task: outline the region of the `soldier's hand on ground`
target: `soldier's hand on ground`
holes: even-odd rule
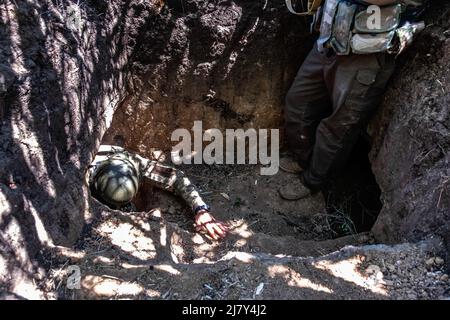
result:
[[[216,220],[207,210],[202,210],[197,213],[195,217],[195,228],[197,232],[205,232],[215,240],[218,240],[225,237],[229,230],[228,226],[223,222]]]

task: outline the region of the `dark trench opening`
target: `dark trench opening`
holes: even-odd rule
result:
[[[370,142],[368,137],[361,136],[358,140],[345,166],[335,174],[329,185],[323,193],[326,203],[327,212],[330,224],[333,231],[337,237],[363,232],[370,231],[377,219],[382,207],[381,194],[381,190],[376,180],[372,170],[368,155],[370,151]]]

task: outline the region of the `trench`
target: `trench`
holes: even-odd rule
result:
[[[280,171],[274,176],[261,176],[259,165],[177,165],[198,188],[202,196],[211,207],[216,218],[238,225],[246,224],[249,231],[274,237],[292,237],[302,240],[328,240],[370,231],[377,218],[382,206],[380,198],[381,192],[374,177],[368,157],[370,146],[368,138],[361,137],[356,144],[346,165],[331,178],[329,183],[321,194],[304,200],[294,201],[283,200],[278,194],[278,188],[297,178],[294,175]],[[143,212],[159,209],[164,215],[165,219],[178,225],[188,231],[192,231],[192,213],[181,199],[166,191],[155,188],[151,183],[145,181],[141,184],[138,194],[132,202],[136,211]],[[120,135],[113,135],[114,139],[108,138],[104,143],[114,143],[126,146],[127,137]],[[169,154],[161,153],[163,162],[170,164]],[[152,145],[155,149],[168,146]],[[110,127],[109,132],[114,132],[114,127]]]
[[[255,43],[254,54],[247,53],[245,63],[233,69],[234,74],[225,81],[215,79],[216,75],[209,77],[213,84],[194,77],[186,76],[181,83],[179,90],[174,89],[180,84],[169,85],[171,77],[164,80],[164,96],[156,90],[143,88],[139,93],[130,93],[122,105],[117,108],[110,127],[104,135],[103,144],[121,144],[127,149],[149,158],[154,150],[161,150],[168,155],[174,143],[170,141],[171,133],[178,128],[192,128],[194,121],[203,120],[203,130],[209,128],[230,129],[267,128],[282,128],[281,111],[284,97],[302,61],[308,52],[311,39],[300,32],[295,35],[304,40],[303,45],[297,42],[290,52],[281,54],[276,65],[271,62],[276,50],[266,57],[259,49],[266,45],[264,41]],[[216,218],[238,224],[246,224],[251,232],[277,237],[292,237],[302,240],[327,240],[369,231],[374,224],[381,209],[380,190],[373,175],[368,158],[369,142],[362,138],[356,145],[348,163],[332,180],[324,193],[310,199],[291,202],[282,200],[277,190],[297,177],[280,171],[275,176],[260,176],[258,166],[242,165],[185,165],[180,167],[200,190],[202,195],[211,206]],[[166,219],[191,232],[192,218],[190,210],[177,198],[144,182],[134,202],[137,211],[145,212],[158,208],[164,213]],[[264,68],[258,69],[251,66],[261,60],[266,64]],[[205,88],[215,88],[207,94]],[[193,56],[193,64],[203,60],[196,61]],[[177,71],[169,68],[169,73]]]
[[[156,220],[152,223],[153,230],[143,229],[132,238],[130,234],[140,227],[124,228],[132,224],[128,215],[86,206],[81,188],[69,188],[82,182],[79,164],[86,165],[94,145],[104,132],[103,117],[116,109],[104,103],[117,91],[129,98],[125,110],[117,110],[108,134],[117,140],[104,142],[122,144],[129,150],[148,156],[151,147],[167,149],[167,138],[175,127],[189,128],[193,120],[204,119],[213,128],[262,127],[278,127],[282,100],[312,42],[300,20],[287,14],[283,3],[272,3],[264,10],[257,1],[218,1],[218,11],[196,0],[183,3],[167,0],[169,8],[153,14],[152,2],[123,2],[111,1],[98,4],[87,2],[80,6],[87,20],[82,30],[93,34],[83,39],[59,22],[61,9],[48,1],[42,6],[8,1],[2,13],[3,22],[17,16],[17,27],[4,29],[2,66],[19,70],[5,89],[23,86],[28,95],[20,95],[19,105],[12,104],[16,93],[7,92],[6,113],[0,115],[8,124],[2,137],[1,158],[7,160],[1,171],[12,177],[6,200],[18,208],[7,213],[5,226],[23,216],[31,219],[18,219],[24,238],[13,227],[4,230],[16,244],[24,243],[25,256],[33,257],[40,247],[32,213],[33,205],[57,244],[70,245],[80,234],[83,211],[99,214],[100,218],[88,226],[79,241],[80,247],[95,255],[100,275],[104,275],[108,256],[138,263],[151,261],[152,255],[138,255],[149,251],[150,244],[158,244],[162,233]],[[275,176],[260,177],[258,166],[195,165],[181,167],[198,187],[217,218],[228,221],[268,240],[259,252],[305,256],[310,252],[288,249],[300,243],[291,240],[311,240],[322,247],[322,240],[340,239],[349,234],[357,234],[371,229],[381,209],[380,192],[367,157],[369,143],[364,138],[358,142],[346,167],[339,171],[326,192],[306,201],[290,202],[281,200],[276,192],[278,187],[292,181],[292,176],[281,172]],[[396,135],[394,129],[392,149],[415,138],[425,143],[443,139],[430,133],[443,118],[434,118],[440,105],[444,105],[441,91],[446,82],[441,73],[448,60],[437,58],[443,56],[445,39],[435,33],[446,35],[448,20],[438,9],[430,18],[433,26],[418,48],[402,60],[413,63],[414,68],[403,69],[406,85],[397,79],[398,88],[390,91],[388,108],[399,108],[407,104],[405,117],[411,120],[418,105],[420,126],[410,121],[401,127],[417,131],[415,136]],[[444,183],[442,187],[413,194],[400,193],[399,200],[414,206],[424,200],[430,205],[398,214],[394,209],[385,215],[405,225],[408,232],[432,234],[442,225],[439,232],[446,232],[447,213],[439,215],[430,196],[438,196],[442,213],[448,206]],[[194,233],[191,212],[180,199],[144,183],[133,203],[142,214],[159,207],[164,218],[184,231],[172,230],[173,235],[191,239]],[[185,240],[184,245],[188,262],[216,248],[215,244],[198,245]],[[413,175],[424,176],[430,184],[443,183],[425,165],[414,169]],[[220,254],[210,256],[213,262],[232,249],[250,252],[258,249],[238,247],[229,241],[222,246]],[[28,106],[34,119],[25,130],[12,115],[28,112]],[[45,165],[31,167],[27,159],[45,152]],[[158,248],[158,260],[171,261],[171,251]],[[125,89],[119,76],[125,69],[133,83]],[[24,265],[12,255],[10,267],[22,271]],[[430,99],[406,99],[413,91],[421,92]],[[402,157],[383,158],[382,164],[392,161],[403,167]],[[133,240],[144,247],[140,252],[130,245]],[[42,18],[49,27],[46,34],[41,32]],[[58,267],[58,274],[70,261],[65,259]],[[385,232],[394,235],[400,228],[395,226]],[[281,246],[271,245],[279,238],[285,239]],[[392,109],[380,121],[390,121]],[[49,197],[48,190],[55,191],[56,199]],[[408,225],[417,220],[422,228]],[[377,173],[379,179],[386,169],[382,168]],[[404,222],[406,213],[414,218]],[[126,68],[122,67],[122,58],[128,62]],[[430,218],[415,219],[419,214]],[[30,149],[24,154],[24,144]],[[419,51],[418,59],[411,56]],[[444,0],[436,8],[444,7]],[[135,215],[147,219],[149,215]],[[22,278],[21,273],[11,279]],[[446,135],[441,126],[438,131]],[[22,68],[20,59],[26,62]],[[73,121],[67,122],[66,115]]]
[[[184,24],[166,25],[165,36],[151,32],[142,35],[142,45],[133,62],[137,72],[133,77],[136,83],[145,83],[144,87],[136,86],[135,92],[129,92],[123,104],[116,109],[111,125],[104,136],[103,143],[123,145],[127,149],[149,158],[154,150],[161,150],[167,154],[173,145],[169,137],[176,128],[191,128],[195,120],[202,120],[205,128],[276,128],[281,126],[281,111],[284,97],[294,78],[299,67],[311,48],[313,41],[304,22],[288,15],[286,19],[276,20],[274,30],[269,28],[269,23],[259,25],[253,30],[257,23],[260,9],[245,2],[239,4],[243,12],[232,6],[226,14],[208,13],[208,19],[186,18],[183,13],[192,9],[182,7],[179,2],[170,1],[166,4],[175,12],[180,13]],[[273,237],[293,237],[300,240],[328,240],[369,231],[374,224],[381,209],[380,190],[373,175],[368,157],[369,142],[361,138],[354,150],[347,165],[334,177],[323,193],[309,199],[291,202],[280,199],[278,189],[297,177],[280,171],[275,176],[261,176],[257,165],[184,165],[180,167],[199,189],[202,196],[211,206],[216,218],[236,224],[245,224],[249,231]],[[166,219],[186,230],[192,231],[192,213],[180,199],[168,193],[154,188],[144,181],[134,201],[135,210],[144,212],[159,208]],[[215,32],[217,24],[235,26],[230,42],[218,37]],[[222,44],[225,49],[218,58],[211,51],[217,43]],[[166,46],[165,42],[170,40],[172,35],[178,35],[172,44],[178,51]],[[270,33],[275,45],[267,51],[267,37]],[[241,53],[235,64],[229,62],[235,50]],[[185,66],[179,55],[183,51],[189,61],[189,68]],[[214,35],[210,37],[198,37],[199,32]],[[200,66],[213,68],[209,72],[199,70]],[[273,18],[272,14],[260,18],[265,21]],[[150,69],[143,73],[139,71],[144,65]],[[188,47],[206,49],[188,51]],[[280,12],[285,12],[284,6],[280,6]],[[162,42],[153,39],[162,38]]]

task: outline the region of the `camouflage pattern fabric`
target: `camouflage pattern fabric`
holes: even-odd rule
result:
[[[121,147],[108,145],[101,145],[99,150],[93,161],[88,169],[88,183],[92,184],[95,174],[105,161],[112,158],[125,158],[132,163],[140,174],[139,181],[145,178],[155,187],[172,192],[181,197],[193,210],[199,206],[206,205],[195,186],[191,182],[182,171],[170,166],[162,164],[157,161],[153,161],[127,151]]]
[[[422,22],[417,23],[405,21],[404,18],[412,18],[417,17],[425,6],[426,1],[420,0],[402,0],[395,4],[380,7],[380,25],[376,26],[371,23],[373,12],[366,9],[370,4],[364,1],[356,0],[349,1],[345,0],[326,0],[324,4],[323,13],[320,28],[320,35],[317,41],[317,48],[320,53],[325,53],[329,47],[333,48],[334,52],[339,55],[360,54],[367,54],[385,52],[398,55],[412,42],[415,35],[423,29],[421,26]],[[354,25],[352,30],[353,20]]]
[[[317,41],[317,48],[320,53],[324,53],[326,50],[328,41],[329,41],[332,35],[334,18],[336,14],[337,8],[340,0],[326,0],[324,5],[324,9],[320,27],[320,35]]]
[[[332,36],[330,40],[331,46],[338,55],[348,55],[350,52],[350,40],[352,35],[351,30],[353,20],[357,7],[356,5],[346,2],[340,2],[337,9],[336,15],[334,19],[334,23],[332,32]]]

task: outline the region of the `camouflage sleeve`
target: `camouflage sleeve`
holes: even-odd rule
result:
[[[191,182],[182,171],[178,170],[172,166],[164,165],[156,161],[151,161],[147,166],[143,173],[143,176],[149,179],[153,185],[161,189],[170,191],[183,198],[184,200],[193,210],[199,206],[206,205],[195,186]]]

